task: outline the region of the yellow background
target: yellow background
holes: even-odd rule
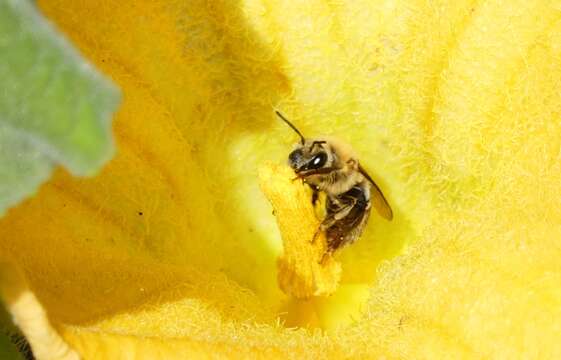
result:
[[[92,179],[75,179],[61,171],[33,197],[0,221],[0,250],[14,257],[65,339],[88,358],[109,358],[128,353],[147,358],[197,355],[272,357],[294,356],[376,358],[557,358],[561,357],[561,204],[559,197],[561,186],[561,4],[557,1],[355,1],[42,1],[39,6],[85,55],[122,88],[125,101],[113,121],[119,152],[99,176]],[[390,224],[374,215],[364,236],[341,254],[343,270],[341,291],[331,298],[292,306],[277,287],[275,260],[283,249],[271,209],[257,185],[257,169],[266,159],[283,163],[296,136],[273,116],[272,108],[280,108],[306,135],[335,134],[353,144],[366,168],[383,189],[396,215]],[[309,326],[287,329],[277,317],[282,310],[289,324]],[[361,316],[351,310],[363,303]]]

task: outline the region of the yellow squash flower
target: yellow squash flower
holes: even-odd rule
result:
[[[561,2],[538,0],[485,1],[459,0],[292,1],[288,0],[192,1],[41,0],[38,6],[92,62],[122,87],[124,102],[113,123],[119,152],[97,178],[79,180],[61,171],[32,198],[11,211],[0,222],[0,248],[13,256],[61,337],[85,359],[222,357],[229,358],[561,358],[561,350],[561,78]],[[259,169],[268,161],[283,164],[296,137],[273,113],[274,108],[282,110],[306,135],[334,134],[350,142],[388,198],[396,217],[389,223],[374,214],[362,238],[338,254],[340,284],[332,295],[298,300],[279,291],[276,264],[284,245],[270,204],[259,186]]]

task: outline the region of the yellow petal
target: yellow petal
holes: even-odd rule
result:
[[[43,0],[40,7],[104,71],[122,87],[125,101],[114,123],[120,152],[99,177],[88,180],[73,179],[61,172],[34,197],[0,221],[0,248],[22,267],[32,289],[65,339],[87,357],[113,358],[136,350],[138,355],[186,358],[187,354],[251,357],[454,358],[559,358],[560,284],[561,192],[560,134],[561,130],[561,7],[558,1],[422,1],[289,1],[247,0],[239,2],[175,1],[79,1]],[[281,109],[307,134],[332,133],[352,144],[375,181],[381,186],[396,215],[391,223],[374,216],[361,240],[341,253],[341,292],[317,302],[292,305],[277,287],[275,262],[282,250],[281,237],[267,201],[258,188],[257,167],[267,160],[282,163],[296,138],[272,114],[273,107]],[[288,324],[318,325],[331,331],[285,328],[277,319],[280,314]]]

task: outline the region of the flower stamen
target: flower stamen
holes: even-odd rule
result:
[[[294,174],[290,167],[271,164],[267,164],[259,169],[259,178],[261,189],[272,205],[279,229],[282,235],[284,254],[278,259],[278,281],[280,289],[287,294],[299,299],[306,299],[315,296],[326,296],[332,294],[337,289],[341,275],[341,264],[330,256],[325,257],[327,249],[326,239],[323,232],[318,232],[320,221],[317,217],[311,201],[311,189],[301,182],[292,181]],[[316,236],[315,241],[311,241]]]

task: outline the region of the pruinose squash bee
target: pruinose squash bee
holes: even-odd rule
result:
[[[310,242],[314,242],[320,232],[325,232],[327,243],[327,249],[320,262],[322,262],[336,250],[348,244],[352,244],[361,235],[368,220],[372,204],[382,217],[388,220],[392,220],[393,216],[392,210],[380,189],[360,164],[353,150],[349,145],[331,137],[322,137],[306,139],[296,127],[283,116],[280,112],[276,111],[277,115],[299,135],[300,141],[289,155],[288,162],[296,175],[296,179],[301,179],[312,188],[312,204],[316,204],[319,192],[324,192],[326,196],[325,216]]]

